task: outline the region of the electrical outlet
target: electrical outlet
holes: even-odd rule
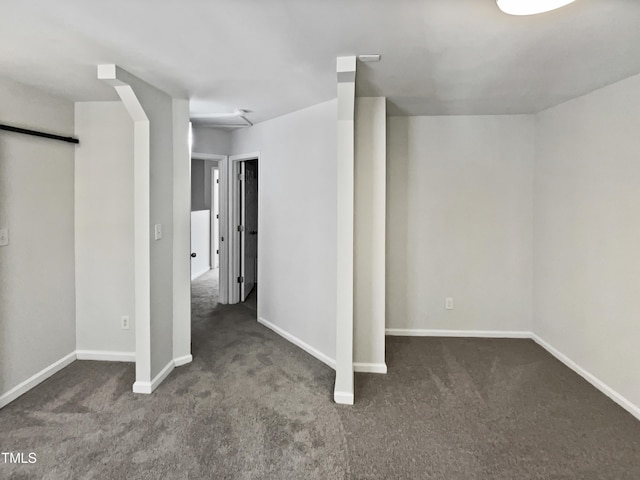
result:
[[[121,319],[121,329],[128,330],[130,327],[130,320],[129,316],[122,316]]]
[[[451,297],[447,297],[445,300],[445,309],[450,310],[454,309],[453,308],[453,298]]]
[[[0,246],[7,246],[9,243],[9,233],[8,229],[0,229]]]

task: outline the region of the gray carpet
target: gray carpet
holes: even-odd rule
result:
[[[640,423],[529,340],[387,338],[389,375],[356,375],[357,401],[354,407],[338,406],[331,401],[334,371],[255,322],[255,291],[247,305],[223,306],[210,296],[213,278],[204,276],[194,283],[193,326],[193,364],[176,369],[152,396],[131,394],[134,372],[132,364],[78,361],[0,411],[0,451],[37,452],[37,464],[25,465],[0,464],[0,479],[489,479],[640,479]]]

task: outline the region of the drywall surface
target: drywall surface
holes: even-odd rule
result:
[[[133,122],[121,101],[113,102],[83,102],[75,104],[75,133],[82,141],[76,149],[75,162],[75,239],[77,348],[81,350],[100,351],[135,352],[134,254],[133,159]],[[130,316],[130,329],[121,329],[121,316]]]
[[[532,311],[532,182],[534,155],[534,119],[530,116],[452,116],[448,117],[390,117],[388,122],[387,205],[387,328],[417,329],[530,331]],[[452,296],[454,308],[446,311],[444,300]]]
[[[335,292],[336,266],[336,101],[330,101],[244,129],[233,131],[233,155],[260,151],[258,267],[258,312],[261,317],[331,358],[335,358],[335,317],[336,313]]]
[[[231,151],[232,147],[232,134],[235,130],[212,128],[193,125],[192,131],[193,139],[192,152],[224,155],[228,155]]]
[[[191,213],[191,254],[196,254],[196,256],[191,258],[191,279],[193,280],[211,269],[210,256],[210,210],[201,210]]]
[[[354,255],[354,363],[374,364],[383,369],[385,362],[385,291],[386,183],[386,100],[382,97],[376,98],[356,98],[355,107],[355,160]]]
[[[628,79],[540,113],[537,117],[537,156],[535,168],[534,277],[534,333],[639,407],[640,403],[640,349],[637,342],[640,337],[640,297],[637,292],[640,281],[640,223],[637,216],[640,203],[640,137],[637,132],[640,121],[640,75]]]
[[[0,397],[30,377],[75,351],[74,212],[74,148],[73,144],[0,131],[0,228],[9,228],[9,245],[0,247]],[[0,123],[70,136],[74,134],[74,112],[72,103],[16,83],[0,80]]]

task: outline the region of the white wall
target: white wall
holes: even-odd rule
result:
[[[258,312],[262,318],[314,348],[331,359],[335,358],[335,317],[336,313],[335,292],[336,266],[336,101],[330,101],[234,132],[232,153],[237,154],[260,151],[259,224],[259,272]]]
[[[639,219],[640,193],[640,76],[636,76],[545,111],[537,116],[537,156],[535,170],[535,278],[534,301],[535,333],[579,365],[634,403],[640,413],[640,347],[640,297],[637,292],[640,284],[640,225]]]
[[[447,117],[392,117],[388,119],[387,210],[387,329],[413,329],[530,331],[532,326],[532,183],[534,152],[534,118],[529,116],[451,116]],[[445,310],[445,297],[454,297],[454,310]]]
[[[9,228],[10,244],[0,248],[0,405],[4,404],[2,396],[30,377],[75,351],[74,228],[74,148],[73,144],[0,131],[0,228]],[[31,88],[0,79],[0,122],[12,125],[69,136],[73,134],[74,112],[72,103]]]
[[[386,181],[386,98],[356,98],[355,109],[355,168],[354,281],[354,360],[357,370],[374,370],[380,373],[386,371],[385,358],[385,281]]]
[[[122,102],[83,102],[75,104],[75,133],[82,141],[76,149],[75,164],[75,229],[77,350],[100,351],[135,352],[134,282],[133,135],[133,123]],[[121,318],[124,314],[130,317],[130,328],[126,330],[121,329]]]
[[[210,210],[201,210],[199,211],[191,212],[191,252],[196,254],[196,257],[192,257],[191,262],[191,279],[193,280],[211,269],[210,256]]]
[[[230,153],[232,149],[232,132],[237,131],[232,129],[216,128],[212,128],[193,125],[193,139],[192,152],[225,155]]]

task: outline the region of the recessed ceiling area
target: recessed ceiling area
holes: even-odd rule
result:
[[[205,2],[181,2],[158,0],[152,3],[117,0],[96,3],[79,0],[6,0],[0,18],[0,74],[76,101],[115,100],[114,92],[96,79],[96,64],[112,62],[173,95],[191,99],[192,114],[232,112],[236,108],[248,109],[251,122],[258,122],[335,98],[335,58],[340,55],[381,54],[380,63],[359,63],[358,95],[387,96],[390,115],[500,114],[536,112],[640,72],[640,3],[636,0],[579,0],[558,10],[534,16],[519,17],[503,14],[494,0],[325,0],[321,2],[302,2],[298,0],[212,0]]]

